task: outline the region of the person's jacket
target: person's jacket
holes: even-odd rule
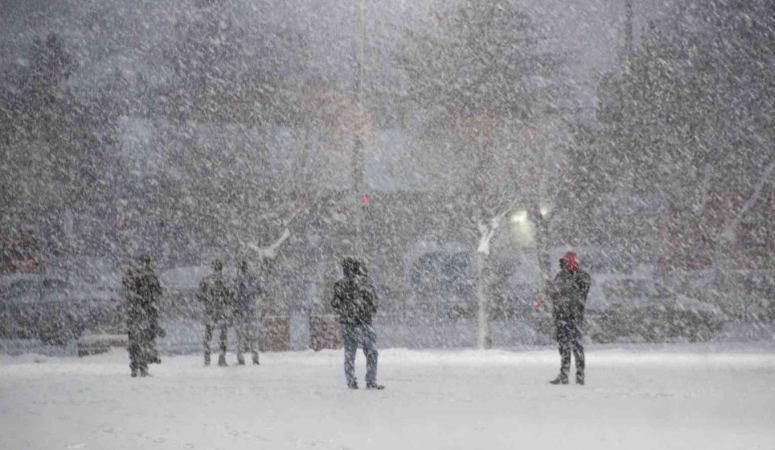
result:
[[[213,320],[218,322],[231,319],[233,311],[235,294],[228,282],[222,274],[218,273],[214,273],[203,280],[200,284],[199,290],[197,294],[197,299],[204,304],[205,310],[205,315],[208,320]]]
[[[237,278],[236,302],[235,300],[234,315],[235,319],[253,320],[255,318],[256,304],[263,292],[257,278],[251,275],[242,275]]]
[[[158,323],[159,313],[159,304],[162,293],[162,289],[158,279],[152,270],[144,269],[135,269],[129,271],[123,279],[123,283],[126,294],[126,318],[128,327],[133,330],[143,330],[157,334],[161,333]]]
[[[335,283],[332,304],[334,311],[339,315],[341,324],[348,326],[370,325],[374,314],[377,312],[378,302],[375,290],[370,279],[361,269],[358,263],[353,262],[350,264],[344,263],[345,277]]]
[[[553,282],[551,288],[551,294],[554,318],[557,325],[575,325],[579,326],[583,324],[586,299],[591,285],[591,279],[588,273],[580,269],[571,271],[564,269],[558,273]]]

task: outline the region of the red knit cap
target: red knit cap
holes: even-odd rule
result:
[[[578,255],[574,252],[570,251],[565,254],[563,258],[565,261],[567,269],[571,271],[576,270],[579,266],[577,256]]]

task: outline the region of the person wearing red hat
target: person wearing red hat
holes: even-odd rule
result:
[[[576,383],[584,386],[585,378],[585,364],[584,351],[582,343],[582,331],[586,299],[591,285],[591,278],[588,273],[580,269],[576,252],[567,252],[560,260],[560,271],[547,289],[549,295],[551,299],[557,340],[561,357],[561,367],[559,376],[549,383],[554,384],[567,384],[572,352],[576,362]]]

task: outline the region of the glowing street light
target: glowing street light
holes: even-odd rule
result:
[[[526,223],[528,220],[528,215],[527,211],[523,210],[519,211],[512,215],[510,221],[513,223]]]

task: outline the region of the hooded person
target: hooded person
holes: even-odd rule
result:
[[[372,325],[372,319],[378,308],[376,293],[372,283],[360,261],[354,258],[345,258],[342,262],[344,278],[335,283],[332,302],[333,309],[338,314],[342,330],[342,339],[344,346],[344,368],[347,386],[352,389],[358,389],[358,384],[355,375],[354,363],[357,350],[359,345],[363,350],[367,361],[366,388],[371,389],[381,389],[385,388],[377,383],[377,370],[378,352],[376,348],[376,334]]]
[[[263,292],[257,277],[252,274],[247,261],[243,260],[239,265],[236,283],[236,294],[234,310],[234,324],[236,331],[237,342],[236,349],[238,365],[245,365],[243,352],[251,353],[253,365],[259,365],[259,358],[257,337],[258,333],[256,319],[256,310]]]
[[[552,301],[552,308],[555,325],[555,336],[558,343],[561,360],[560,375],[549,383],[556,384],[567,384],[572,352],[576,362],[576,383],[581,385],[585,384],[585,357],[582,343],[584,314],[586,300],[591,284],[591,278],[588,273],[580,269],[576,252],[568,252],[559,260],[560,271],[548,288],[548,293]]]
[[[123,284],[126,300],[126,318],[128,334],[128,350],[130,358],[131,377],[148,376],[148,365],[152,363],[161,363],[155,344],[156,337],[163,337],[164,333],[159,324],[159,305],[162,293],[162,289],[154,270],[150,256],[141,256],[135,264],[130,265],[123,279]]]
[[[228,326],[233,313],[235,293],[233,288],[223,274],[223,263],[219,258],[212,262],[213,273],[204,279],[200,284],[197,294],[197,299],[204,304],[205,316],[204,362],[207,367],[210,363],[211,343],[215,327],[220,330],[219,343],[220,350],[218,366],[227,366],[226,358]]]

